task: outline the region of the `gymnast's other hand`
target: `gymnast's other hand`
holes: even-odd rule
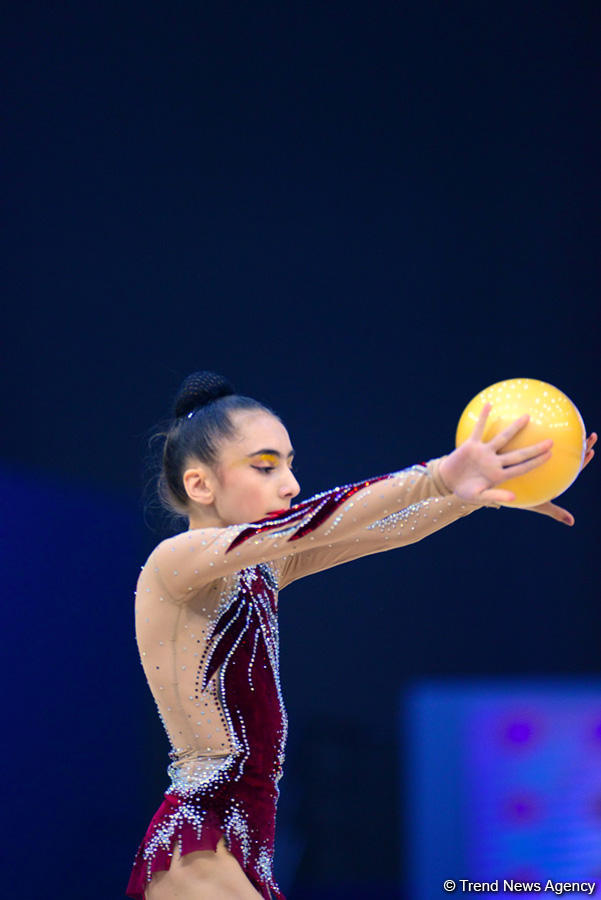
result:
[[[525,414],[513,422],[488,442],[483,442],[482,438],[486,425],[486,421],[492,407],[490,403],[485,403],[471,435],[465,442],[442,460],[439,470],[442,480],[455,495],[467,501],[508,503],[515,499],[514,493],[497,487],[504,481],[521,475],[541,465],[550,458],[553,441],[549,439],[526,447],[503,453],[502,448],[529,422],[529,415]]]
[[[529,510],[545,515],[549,516],[557,521],[570,526],[574,525],[575,520],[572,513],[550,501],[531,508]],[[597,434],[593,432],[587,437],[585,455],[582,467],[580,471],[589,463],[595,454],[593,447],[597,440]]]

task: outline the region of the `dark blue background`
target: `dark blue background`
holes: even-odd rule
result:
[[[297,451],[301,499],[327,487],[387,472],[449,451],[459,415],[471,396],[494,381],[521,376],[551,381],[576,401],[589,430],[598,430],[599,161],[600,8],[593,2],[476,3],[118,3],[13,3],[3,22],[5,223],[5,386],[2,404],[7,573],[6,631],[9,761],[16,760],[11,853],[16,872],[11,898],[30,898],[51,884],[50,895],[121,897],[132,855],[164,788],[165,740],[143,680],[132,635],[131,602],[137,571],[165,529],[143,512],[146,444],[151,427],[166,415],[181,378],[195,369],[214,369],[281,413]],[[403,777],[394,718],[399,690],[419,676],[599,673],[597,466],[594,462],[564,498],[577,520],[572,529],[524,511],[483,511],[414,547],[352,563],[293,585],[281,597],[282,670],[291,723],[288,769],[282,787],[278,867],[290,898],[346,896],[377,883],[380,897],[392,896],[405,864],[396,786]],[[38,725],[26,712],[40,680],[49,687]]]

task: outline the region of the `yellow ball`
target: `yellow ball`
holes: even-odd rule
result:
[[[482,439],[486,443],[514,421],[527,412],[530,416],[529,423],[498,452],[502,453],[537,443],[552,437],[551,458],[541,465],[522,475],[503,482],[499,487],[515,493],[515,500],[502,505],[508,506],[533,507],[555,498],[569,487],[581,470],[586,450],[586,430],[578,409],[565,394],[551,384],[534,379],[518,378],[496,383],[484,389],[470,401],[461,415],[456,434],[456,447],[460,446],[471,434],[485,402],[492,404]]]

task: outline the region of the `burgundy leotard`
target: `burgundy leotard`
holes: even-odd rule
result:
[[[278,655],[279,645],[277,618],[278,590],[300,577],[363,556],[412,543],[487,504],[468,503],[449,493],[438,475],[439,458],[408,469],[331,489],[257,522],[221,528],[192,529],[160,543],[150,555],[138,579],[136,595],[136,633],[143,667],[171,744],[170,786],[139,847],[127,891],[128,896],[140,900],[154,872],[168,869],[176,843],[182,855],[197,850],[215,849],[222,835],[251,882],[265,899],[285,900],[272,872],[276,807],[287,733],[287,718],[280,687]]]

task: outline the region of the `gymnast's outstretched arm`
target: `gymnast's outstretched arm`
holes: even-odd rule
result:
[[[384,519],[399,526],[397,545],[419,539],[479,506],[511,501],[514,497],[511,492],[498,487],[504,480],[520,475],[545,462],[550,456],[552,441],[546,440],[530,447],[503,453],[502,449],[527,422],[528,416],[521,417],[488,442],[481,440],[491,404],[486,404],[469,439],[449,455],[419,466],[331,489],[295,505],[283,512],[273,513],[256,522],[238,524],[227,527],[195,528],[162,542],[155,548],[147,563],[153,565],[172,597],[183,599],[214,580],[262,562],[284,560],[277,565],[284,584],[291,570],[290,558],[309,549],[328,548],[330,561],[319,568],[337,564],[349,558],[349,542],[359,543],[366,554],[382,548],[380,535],[373,540]],[[393,520],[389,518],[425,501],[439,501],[451,493],[455,496],[440,503],[429,503],[426,511],[423,505]],[[331,556],[333,545],[339,545],[341,557]],[[296,572],[307,574],[301,564]],[[403,531],[410,518],[412,523]]]

